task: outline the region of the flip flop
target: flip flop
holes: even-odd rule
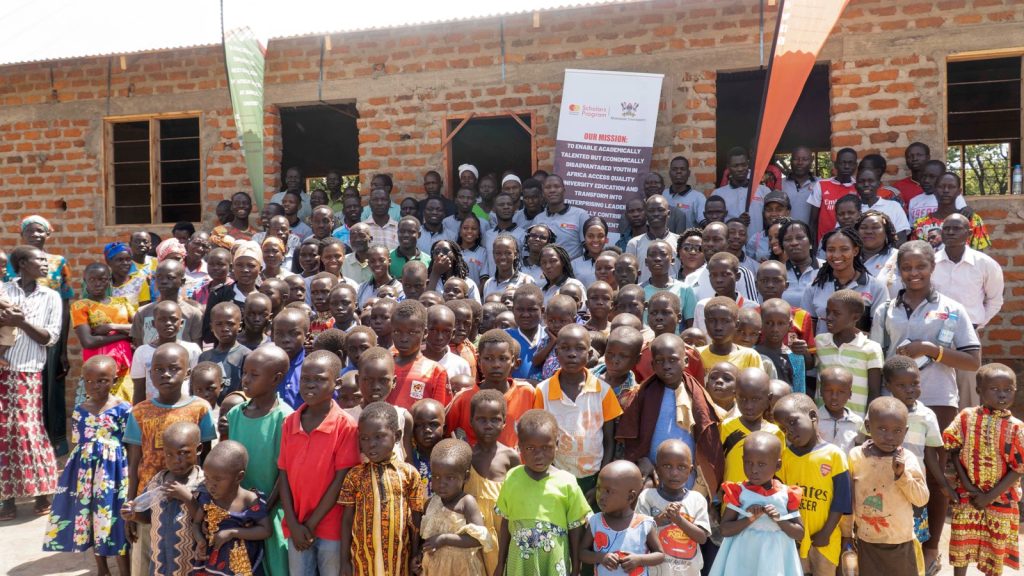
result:
[[[936,558],[926,569],[925,576],[935,576],[941,571],[942,565],[940,559]]]
[[[36,516],[40,516],[47,515],[51,512],[51,503],[44,504],[46,505],[40,506],[38,503],[34,505],[33,512]]]
[[[17,512],[16,508],[12,506],[13,507],[3,507],[0,511],[0,522],[12,521],[17,518]]]

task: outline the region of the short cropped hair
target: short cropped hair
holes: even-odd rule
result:
[[[417,300],[403,300],[395,309],[392,316],[392,321],[408,319],[415,321],[420,324],[426,329],[427,321],[427,311],[423,304]]]

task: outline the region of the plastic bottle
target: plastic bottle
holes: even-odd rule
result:
[[[1024,173],[1020,164],[1016,164],[1013,169],[1012,176],[1012,186],[1011,193],[1014,195],[1021,195],[1024,191]]]
[[[859,576],[859,567],[857,553],[850,544],[847,544],[840,558],[840,566],[842,576]]]
[[[939,345],[945,348],[948,348],[952,345],[959,317],[958,311],[954,310],[947,311],[947,317],[943,324],[942,328],[938,335],[937,339]]]

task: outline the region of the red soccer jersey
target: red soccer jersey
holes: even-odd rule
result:
[[[833,178],[825,180],[820,180],[820,187],[821,193],[818,217],[817,242],[819,242],[826,233],[835,229],[837,222],[835,214],[835,204],[841,198],[851,193],[856,194],[853,182],[844,185]]]
[[[396,380],[395,387],[387,398],[389,403],[409,410],[415,402],[424,398],[432,398],[440,402],[443,406],[447,406],[451,398],[447,373],[437,362],[427,358],[420,353],[415,360],[404,365],[399,365],[396,358],[395,374]]]

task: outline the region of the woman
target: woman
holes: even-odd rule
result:
[[[285,245],[279,238],[271,236],[267,236],[261,244],[261,250],[263,257],[264,265],[262,274],[262,278],[277,278],[282,279],[292,274],[283,268],[285,251]]]
[[[263,266],[263,256],[259,245],[252,241],[243,241],[236,244],[233,253],[231,274],[235,282],[224,286],[210,293],[209,299],[204,313],[202,322],[203,342],[211,344],[217,344],[209,324],[212,309],[220,302],[235,302],[241,311],[244,307],[248,295],[257,291],[261,270]]]
[[[579,288],[582,295],[582,306],[586,305],[586,287],[574,278],[570,259],[566,250],[562,247],[555,244],[544,246],[542,251],[540,265],[543,271],[545,283],[541,286],[544,292],[544,302],[546,306],[552,297],[558,294],[560,289],[567,285],[575,285]]]
[[[478,287],[482,287],[490,273],[491,266],[487,249],[482,244],[482,224],[476,214],[471,212],[465,216],[460,224],[456,242],[460,248],[462,257],[468,267],[469,273],[469,279],[476,283]]]
[[[111,289],[112,296],[125,298],[136,309],[151,301],[150,276],[142,270],[133,271],[133,263],[130,246],[121,242],[112,242],[105,245],[104,250],[105,261],[111,271],[112,284]]]
[[[770,253],[769,260],[774,260],[786,263],[786,258],[780,241],[779,234],[781,228],[782,222],[789,219],[788,218],[784,218],[770,225],[768,229],[768,234]]]
[[[780,241],[786,260],[788,285],[782,296],[791,306],[800,307],[803,301],[803,292],[811,285],[822,262],[813,256],[816,250],[813,244],[813,236],[808,225],[800,220],[783,220],[779,232]]]
[[[34,514],[43,515],[49,512],[49,495],[55,491],[57,484],[56,459],[43,423],[43,405],[42,372],[47,360],[47,347],[58,343],[62,324],[62,306],[59,294],[42,284],[48,273],[48,256],[40,249],[30,246],[19,246],[12,251],[9,262],[17,278],[3,285],[4,296],[13,304],[11,308],[0,312],[0,325],[18,328],[14,346],[6,354],[7,366],[0,368],[0,462],[4,463],[0,480],[0,522],[16,518],[15,498],[34,496],[35,500]]]
[[[544,280],[544,276],[540,264],[541,252],[544,247],[554,242],[554,236],[549,228],[541,223],[528,228],[526,239],[526,252],[523,256],[523,263],[521,271],[531,276],[537,284],[542,284]]]
[[[172,237],[159,243],[156,248],[156,255],[158,263],[168,259],[174,259],[181,261],[185,259],[186,255],[186,246],[176,238]]]
[[[680,268],[677,278],[684,281],[688,276],[704,267],[705,263],[705,259],[703,251],[703,238],[702,231],[696,228],[692,228],[684,231],[679,237],[677,244],[677,254],[680,264]]]
[[[117,364],[118,380],[110,392],[130,402],[132,397],[132,383],[129,374],[133,353],[129,335],[133,317],[137,311],[126,298],[110,296],[111,278],[110,268],[105,264],[97,262],[87,266],[84,271],[84,289],[83,298],[72,303],[70,314],[72,325],[82,346],[82,360],[85,361],[97,354],[110,356]]]
[[[520,263],[518,242],[512,235],[500,233],[493,239],[491,247],[492,251],[491,258],[494,265],[494,275],[487,279],[483,287],[484,300],[491,294],[502,294],[508,289],[514,289],[523,284],[534,284],[534,280],[531,276],[520,271]]]
[[[584,251],[583,255],[571,261],[574,276],[585,286],[592,284],[596,279],[595,268],[596,260],[605,249],[607,242],[608,226],[605,220],[599,216],[595,216],[586,220],[583,225],[584,239],[583,245]]]
[[[957,211],[956,206],[957,199],[962,195],[961,181],[959,175],[951,172],[945,172],[937,181],[935,187],[935,195],[937,203],[937,209],[929,215],[917,219],[913,225],[912,239],[926,240],[934,246],[941,245],[941,226],[946,217]],[[965,216],[969,218],[971,231],[971,235],[968,244],[973,250],[987,250],[991,243],[982,219],[979,214],[968,208],[959,211]]]
[[[800,307],[807,311],[815,321],[817,334],[828,332],[826,321],[826,307],[829,297],[837,290],[849,289],[861,294],[865,302],[865,314],[859,326],[863,331],[870,329],[871,315],[888,296],[883,285],[878,281],[870,276],[861,259],[862,242],[859,236],[853,228],[838,228],[826,234],[823,238],[823,245],[826,258],[810,286],[804,291]]]
[[[863,244],[862,258],[868,273],[882,282],[890,296],[894,297],[902,287],[895,261],[899,239],[892,222],[886,214],[875,210],[869,210],[861,215],[854,228],[861,237]]]
[[[959,399],[956,370],[971,372],[979,369],[981,362],[980,341],[965,308],[954,299],[936,291],[931,281],[935,266],[934,249],[925,241],[909,241],[900,247],[897,253],[897,265],[904,288],[895,298],[889,299],[875,310],[871,333],[872,340],[880,343],[887,358],[896,355],[908,356],[915,359],[920,367],[920,396],[918,400],[934,412],[940,430],[945,430],[958,413]],[[930,572],[938,557],[938,545],[946,519],[947,497],[929,473],[927,480],[931,496],[928,505],[928,528],[931,538],[923,543],[925,562]],[[948,328],[948,338],[943,339],[944,328]]]
[[[446,281],[453,276],[465,280],[468,288],[468,293],[465,297],[480,301],[480,293],[476,284],[469,279],[469,267],[463,259],[460,248],[455,242],[448,240],[437,240],[431,248],[431,261],[428,267],[428,278],[427,287],[443,295]]]

